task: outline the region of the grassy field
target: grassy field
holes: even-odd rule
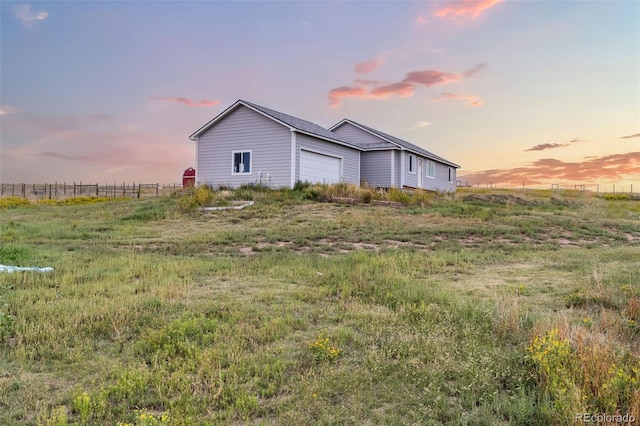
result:
[[[454,195],[385,193],[348,187],[300,187],[293,191],[272,191],[246,188],[236,191],[196,191],[188,195],[137,200],[85,198],[35,203],[13,198],[0,199],[0,265],[53,266],[53,273],[22,272],[0,274],[0,425],[101,425],[296,424],[305,425],[402,424],[519,425],[574,424],[576,413],[640,416],[640,201],[620,194],[606,198],[583,192],[460,190]],[[197,205],[233,206],[235,200],[253,200],[255,204],[241,210],[199,211]],[[366,202],[353,204],[323,202],[337,196]]]

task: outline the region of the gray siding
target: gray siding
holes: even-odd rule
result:
[[[444,163],[435,162],[435,178],[425,178],[425,185],[426,189],[449,192],[454,192],[456,189],[456,168],[443,164]],[[451,182],[449,182],[449,169],[452,169],[451,176]]]
[[[405,151],[402,154],[404,162],[404,186],[413,187],[417,187],[418,179],[418,170],[417,164],[418,156]],[[411,154],[413,157],[414,168],[414,172],[412,174],[409,170],[409,158]]]
[[[391,181],[391,173],[390,169],[391,165],[391,150],[386,150],[382,151],[377,151],[361,152],[361,180],[366,182],[370,187],[379,187],[388,188],[392,186]]]
[[[343,124],[331,131],[355,143],[363,144],[368,143],[376,144],[382,142],[382,139],[367,132],[349,123],[343,123]]]
[[[266,183],[267,174],[270,174],[270,187],[289,187],[291,183],[290,175],[291,163],[291,131],[286,127],[244,106],[240,106],[216,123],[207,131],[199,136],[197,143],[197,163],[196,170],[198,183],[215,186],[224,185],[235,187],[245,183],[252,183],[258,181],[260,171],[263,183]],[[233,161],[232,156],[233,151],[252,151],[251,174],[232,174]]]
[[[416,156],[416,166],[417,164],[417,159],[422,158],[423,178],[423,184],[421,188],[426,190],[451,192],[456,190],[456,169],[445,164],[435,161],[435,174],[434,178],[427,177],[428,165],[428,161],[434,161],[427,158],[421,157]],[[408,173],[408,159],[405,168],[406,166],[405,186],[412,187],[417,187],[418,170],[415,175]],[[451,169],[451,180],[449,183],[449,169]]]
[[[341,180],[347,182],[359,185],[360,153],[358,150],[352,148],[327,141],[304,134],[296,133],[296,160],[295,181],[299,180],[300,172],[300,150],[304,149],[323,154],[342,158],[342,165]]]

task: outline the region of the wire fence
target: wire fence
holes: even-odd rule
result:
[[[0,183],[0,197],[19,197],[27,199],[61,199],[65,198],[86,196],[93,197],[115,197],[137,198],[166,195],[182,191],[183,187],[182,184],[136,183],[109,184],[87,183],[56,183]]]
[[[524,183],[520,186],[496,184],[492,182],[486,183],[481,183],[477,182],[472,184],[466,181],[457,180],[457,188],[481,188],[504,189],[538,190],[545,189],[567,190],[588,191],[599,193],[628,193],[632,194],[640,192],[640,184],[636,184],[634,189],[634,183],[630,183],[584,184],[550,184],[546,186],[538,185],[534,185],[528,186]]]

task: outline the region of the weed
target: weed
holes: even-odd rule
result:
[[[325,362],[333,363],[340,357],[343,350],[330,343],[329,338],[324,334],[326,333],[321,333],[315,341],[309,345],[309,347],[313,355],[315,361],[320,363]]]

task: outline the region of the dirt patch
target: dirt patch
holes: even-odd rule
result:
[[[379,251],[379,246],[375,244],[367,243],[354,243],[352,247],[356,250],[370,250]]]
[[[256,253],[257,252],[253,251],[252,247],[242,247],[239,249],[240,253],[241,253],[248,256],[255,255]]]
[[[481,202],[497,204],[504,205],[514,204],[519,205],[535,205],[538,203],[536,201],[511,194],[483,194],[469,194],[462,197],[462,201],[469,202]]]

